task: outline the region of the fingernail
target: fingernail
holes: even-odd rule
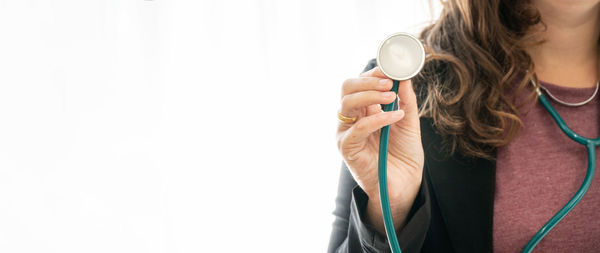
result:
[[[393,113],[397,116],[404,115],[404,111],[402,110],[398,110]]]
[[[385,92],[384,91],[383,96],[387,98],[393,97],[395,96],[395,92]]]
[[[392,80],[386,79],[381,79],[379,82],[379,86],[383,87],[387,87],[391,81]]]

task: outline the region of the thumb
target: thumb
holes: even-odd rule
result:
[[[402,121],[402,124],[409,124],[413,127],[419,127],[419,118],[418,114],[419,112],[418,108],[416,95],[414,91],[412,81],[410,80],[399,81],[398,94],[398,109],[404,110],[406,115],[405,120]]]

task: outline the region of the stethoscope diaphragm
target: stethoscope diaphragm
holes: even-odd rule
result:
[[[421,42],[415,37],[407,33],[396,33],[387,37],[380,45],[377,54],[377,63],[383,73],[391,79],[400,81],[409,79],[417,75],[424,65],[425,59],[425,49]]]

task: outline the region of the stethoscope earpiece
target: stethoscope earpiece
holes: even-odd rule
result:
[[[400,81],[409,79],[418,74],[423,67],[425,60],[425,49],[419,39],[407,33],[400,32],[388,36],[379,46],[376,59],[378,65],[384,74],[391,79]]]

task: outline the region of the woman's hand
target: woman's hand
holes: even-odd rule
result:
[[[367,209],[367,221],[375,227],[380,233],[385,234],[379,198],[378,179],[378,161],[380,129],[386,125],[390,125],[387,170],[390,203],[395,229],[402,227],[420,187],[424,162],[424,154],[421,141],[420,126],[416,97],[410,80],[400,82],[398,94],[399,100],[398,111],[383,112],[380,104],[388,104],[393,102],[396,96],[390,91],[393,85],[392,81],[383,74],[377,67],[362,74],[357,78],[350,78],[343,83],[340,114],[349,117],[357,117],[356,122],[352,124],[340,123],[337,132],[337,143],[344,160],[358,184],[369,197]]]

